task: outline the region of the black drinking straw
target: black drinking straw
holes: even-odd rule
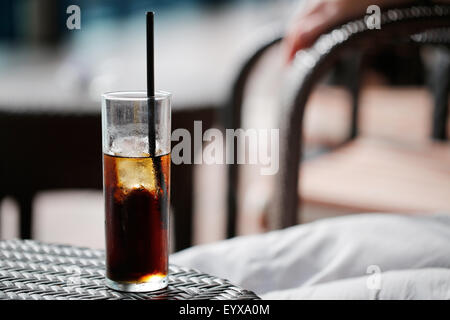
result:
[[[155,128],[155,105],[154,64],[154,12],[146,12],[146,45],[147,79],[148,120],[149,150],[149,155],[156,158],[155,145],[156,141]]]
[[[154,72],[154,12],[147,12],[146,17],[146,41],[147,53],[146,57],[147,63],[147,92],[148,114],[148,127],[149,149],[149,156],[153,157],[153,161],[157,186],[161,188],[163,197],[167,197],[165,181],[161,168],[161,158],[156,156],[156,105],[156,101],[154,79],[155,79]]]

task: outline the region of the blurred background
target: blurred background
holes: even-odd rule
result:
[[[221,119],[235,78],[257,35],[269,25],[285,25],[301,1],[287,0],[208,1],[202,0],[129,1],[5,0],[0,3],[0,136],[4,142],[1,150],[0,239],[21,237],[19,214],[21,210],[33,212],[31,236],[38,240],[104,248],[101,160],[99,121],[101,92],[145,89],[145,11],[156,11],[155,44],[156,88],[173,92],[173,128],[192,126],[192,120],[204,120],[203,129],[222,126]],[[450,211],[450,148],[448,142],[430,138],[433,109],[431,73],[448,65],[448,54],[431,47],[415,47],[399,45],[364,55],[365,68],[363,73],[354,75],[354,57],[341,60],[314,91],[308,102],[304,127],[305,148],[299,192],[302,198],[299,214],[303,223],[337,215],[364,212],[399,212],[407,214],[428,214]],[[191,169],[173,167],[172,185],[175,219],[186,219],[193,227],[193,245],[225,238],[227,167],[222,165],[193,165]],[[268,51],[260,61],[247,86],[242,117],[243,128],[274,128],[285,67],[281,46],[277,45]],[[271,195],[276,186],[273,177],[261,177],[257,166],[244,165],[240,168],[237,234],[247,234],[265,231]],[[348,139],[351,115],[352,96],[345,79],[356,76],[360,87],[359,137],[351,144],[330,153]],[[68,5],[77,4],[81,10],[81,30],[69,30],[66,25]],[[450,127],[447,114],[446,129]]]

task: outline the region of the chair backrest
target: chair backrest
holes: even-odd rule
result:
[[[226,128],[237,129],[241,127],[241,122],[242,108],[244,96],[244,92],[248,81],[252,73],[254,68],[261,57],[267,50],[281,41],[284,31],[280,25],[271,25],[260,30],[244,51],[244,58],[242,64],[239,68],[229,95],[229,100],[224,109],[222,117]],[[227,203],[227,223],[226,235],[230,238],[236,234],[237,196],[238,174],[238,167],[235,160],[228,168]],[[237,154],[236,150],[237,146],[235,145],[234,155]]]
[[[302,147],[302,124],[305,106],[310,94],[323,75],[330,70],[334,63],[350,50],[360,52],[401,41],[411,41],[421,44],[434,44],[449,43],[447,37],[441,37],[446,33],[430,31],[450,27],[450,5],[433,5],[431,6],[415,6],[388,10],[381,13],[381,29],[369,29],[364,19],[355,20],[336,27],[329,32],[321,36],[311,48],[299,52],[294,61],[287,84],[280,116],[280,169],[277,175],[277,185],[268,222],[270,229],[284,228],[298,223],[297,217],[298,203],[298,173]],[[226,124],[228,128],[239,128],[241,124],[242,103],[245,87],[254,66],[266,50],[283,39],[279,28],[272,32],[268,34],[273,36],[259,46],[243,65],[234,83],[227,111],[228,115]],[[238,168],[236,164],[229,166],[227,237],[235,236]],[[447,97],[444,87],[440,104],[435,104],[433,132],[433,137],[445,138],[445,125],[447,108],[446,103],[442,96]],[[356,125],[356,113],[354,109],[352,123]]]
[[[23,112],[19,113],[7,112],[0,112],[0,130],[3,137],[7,137],[3,142],[3,148],[4,172],[2,176],[2,184],[6,185],[8,192],[13,194],[22,190],[36,191],[65,188],[89,188],[102,189],[101,138],[101,126],[100,115],[96,113],[88,114],[55,114],[44,112]]]
[[[0,169],[0,196],[11,196],[17,200],[20,208],[20,237],[25,238],[31,238],[32,225],[32,201],[35,194],[41,191],[55,189],[72,189],[81,188],[102,189],[101,136],[101,122],[99,113],[82,113],[75,111],[70,112],[26,111],[16,112],[12,110],[1,110],[0,115],[0,135],[2,142]]]

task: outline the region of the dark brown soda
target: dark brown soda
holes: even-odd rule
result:
[[[132,283],[140,283],[149,281],[153,277],[163,277],[168,274],[168,211],[170,188],[170,154],[164,155],[154,159],[150,157],[136,158],[128,158],[104,154],[104,185],[105,207],[106,255],[106,272],[109,279],[114,281]],[[156,160],[161,163],[155,169]]]

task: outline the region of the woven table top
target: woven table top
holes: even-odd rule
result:
[[[239,300],[246,299],[259,299],[253,292],[241,288],[230,283],[229,281],[212,276],[193,269],[170,265],[169,270],[169,283],[168,288],[148,293],[127,293],[114,291],[104,286],[105,266],[104,250],[96,250],[65,245],[47,244],[29,240],[2,240],[0,244],[0,299],[49,300],[80,300],[107,299],[111,300],[122,299],[130,300],[147,299],[168,299],[172,300],[189,299]]]

